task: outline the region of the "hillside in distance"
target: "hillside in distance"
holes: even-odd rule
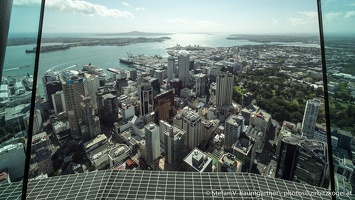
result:
[[[97,34],[95,35],[108,36],[143,36],[141,35],[152,36],[167,35],[171,35],[174,33],[158,33],[146,32],[136,31],[132,31],[130,32],[114,33],[107,33]]]

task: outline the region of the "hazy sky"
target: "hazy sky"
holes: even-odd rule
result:
[[[102,33],[111,32],[143,31],[148,32],[217,32],[240,33],[318,33],[317,0],[191,0],[107,0],[46,0],[43,32],[98,32]],[[10,32],[33,32],[37,30],[40,0],[14,0]],[[328,0],[323,2],[328,13],[324,17],[325,27],[329,28],[334,26],[338,30],[343,30],[347,31],[354,28],[348,24],[355,24],[355,1]]]

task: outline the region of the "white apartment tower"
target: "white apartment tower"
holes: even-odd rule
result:
[[[237,115],[231,114],[227,119],[225,123],[225,130],[224,128],[225,137],[224,148],[225,150],[230,152],[232,148],[231,149],[232,146],[237,140],[240,136],[241,132],[243,131],[244,121],[244,117],[240,116],[242,115]]]
[[[92,74],[87,74],[86,72],[85,77],[85,95],[91,97],[91,101],[93,105],[95,113],[96,113],[98,108],[97,107],[96,93],[97,92],[99,87],[100,87],[99,80],[99,79],[98,75]]]
[[[224,106],[228,106],[232,105],[233,90],[234,78],[233,74],[229,73],[225,74],[222,74],[218,76],[217,75],[216,94],[216,104],[217,108],[220,108]]]
[[[155,167],[154,160],[156,160],[160,155],[160,137],[159,128],[156,124],[152,123],[150,123],[145,126],[145,139],[147,160],[146,160],[149,165],[154,169]]]
[[[186,137],[185,143],[190,151],[196,147],[201,143],[203,139],[202,134],[202,121],[200,116],[196,112],[188,110],[185,110],[181,113],[176,115],[173,120],[173,125],[177,126],[181,129],[185,130],[187,134]]]
[[[175,57],[171,56],[169,56],[168,59],[167,75],[168,75],[168,82],[173,79],[174,79],[175,62]]]
[[[181,50],[180,52],[179,50],[178,61],[178,77],[182,82],[182,86],[183,88],[187,86],[189,83],[189,67],[190,57],[189,52],[185,50]]]
[[[315,127],[318,116],[319,111],[321,103],[319,99],[311,99],[313,100],[308,100],[306,105],[303,119],[302,123],[302,127],[301,132],[302,136],[306,136],[307,138],[312,139],[314,136]]]

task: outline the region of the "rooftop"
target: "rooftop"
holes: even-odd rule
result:
[[[250,139],[241,137],[236,141],[237,142],[233,144],[232,149],[236,151],[238,151],[244,154],[244,155],[248,155],[250,150],[252,149],[253,144]]]
[[[184,158],[184,162],[185,162],[192,167],[196,169],[196,171],[203,172],[206,168],[211,161],[212,163],[212,159],[209,157],[203,152],[196,148],[195,148]]]
[[[106,135],[102,134],[99,135],[95,138],[85,143],[84,142],[84,146],[87,150],[88,149],[95,145],[96,144],[105,140],[107,140],[107,139]]]

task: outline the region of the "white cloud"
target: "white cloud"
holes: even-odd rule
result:
[[[215,22],[209,21],[199,21],[197,22],[200,26],[209,27],[221,27],[224,25]]]
[[[126,2],[121,3],[125,6],[126,6],[133,9],[137,11],[144,11],[145,9],[145,7],[135,7]]]
[[[13,3],[14,6],[39,6],[41,4],[41,0],[14,0]]]
[[[89,2],[82,0],[47,0],[45,4],[45,9],[67,13],[76,13],[85,14],[91,16],[111,17],[116,18],[134,18],[133,14],[127,11],[122,11],[115,9],[109,9],[106,7],[101,5],[89,3]],[[39,0],[14,0],[14,5],[17,6],[36,6],[40,5],[41,1]]]
[[[272,19],[272,23],[275,24],[279,23],[278,22],[278,20],[274,19]]]
[[[316,12],[297,12],[298,14],[298,16],[290,19],[291,24],[296,26],[310,24],[316,22],[318,19],[318,13]]]
[[[331,22],[335,20],[340,18],[340,16],[341,18],[343,14],[341,13],[326,13],[324,16],[324,22]]]
[[[166,21],[170,23],[181,24],[187,24],[188,22],[182,19],[167,19]]]
[[[355,11],[349,11],[345,13],[344,18],[348,18],[355,17]]]
[[[145,11],[145,7],[138,7],[134,9],[138,10],[136,11]]]

